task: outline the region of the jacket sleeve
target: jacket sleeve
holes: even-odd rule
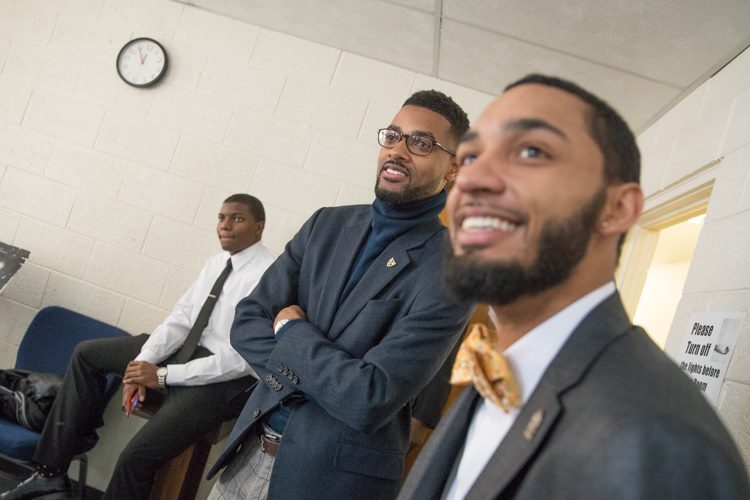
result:
[[[448,357],[436,375],[418,395],[412,405],[412,416],[429,428],[434,429],[437,425],[441,417],[442,411],[448,399],[451,390],[450,379],[454,362],[461,342],[458,341]]]
[[[736,451],[688,422],[676,420],[672,417],[658,417],[623,423],[618,431],[597,450],[589,449],[586,458],[576,472],[579,480],[570,483],[576,493],[565,498],[575,498],[578,492],[588,498],[605,498],[619,500],[635,500],[645,498],[658,498],[664,500],[693,500],[706,499],[723,500],[750,498],[747,473]]]
[[[230,341],[233,348],[247,361],[257,374],[259,379],[263,379],[267,373],[265,366],[276,344],[273,328],[273,321],[278,311],[289,305],[299,303],[298,294],[299,274],[303,255],[312,230],[322,209],[320,209],[306,222],[295,236],[286,246],[285,250],[266,271],[252,293],[238,303],[235,310],[235,317],[230,333]]]
[[[361,356],[354,356],[331,341],[312,323],[303,321],[294,323],[276,343],[265,367],[268,371],[288,369],[295,373],[291,385],[314,401],[333,417],[356,430],[369,433],[374,432],[391,420],[398,411],[413,400],[416,395],[436,374],[454,348],[466,323],[470,309],[469,305],[459,305],[450,300],[441,287],[439,274],[432,271],[440,267],[433,261],[420,276],[421,289],[416,290],[406,313],[396,318],[388,327],[387,334]],[[368,331],[350,332],[346,335],[371,335]],[[359,323],[358,328],[366,328],[367,324]]]

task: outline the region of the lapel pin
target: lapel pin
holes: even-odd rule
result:
[[[523,432],[524,437],[527,441],[531,441],[534,437],[540,426],[543,420],[544,415],[544,411],[541,409],[536,409],[530,418]]]
[[[393,257],[389,259],[386,265],[388,268],[393,267],[396,265],[396,262],[394,258]]]

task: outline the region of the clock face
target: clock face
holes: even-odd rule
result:
[[[125,82],[135,87],[145,87],[153,85],[159,81],[165,74],[168,62],[166,51],[158,42],[149,38],[136,38],[127,43],[119,52],[116,64],[118,73]]]

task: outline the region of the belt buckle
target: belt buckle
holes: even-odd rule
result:
[[[280,437],[265,432],[261,432],[260,439],[261,448],[262,452],[269,454],[273,454],[276,450],[271,450],[267,447],[267,443],[272,444],[278,446],[280,441]]]

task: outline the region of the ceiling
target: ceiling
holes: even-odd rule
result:
[[[222,15],[396,65],[492,94],[498,93],[504,85],[530,72],[552,74],[573,80],[611,102],[625,117],[636,131],[640,131],[750,45],[750,0],[301,0],[274,2],[266,0],[178,0]]]

